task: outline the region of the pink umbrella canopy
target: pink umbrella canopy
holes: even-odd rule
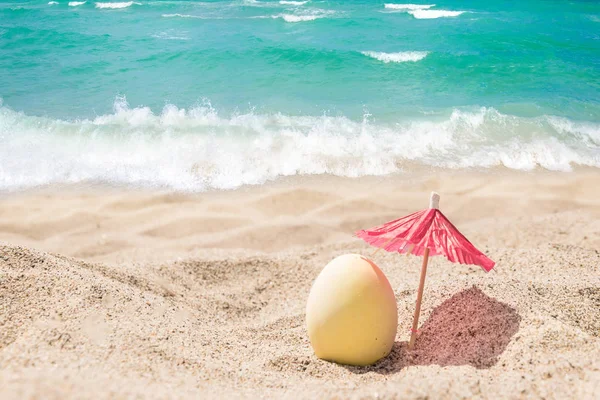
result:
[[[442,255],[453,263],[479,265],[488,273],[496,264],[475,247],[445,216],[438,208],[439,204],[439,195],[432,193],[430,208],[422,210],[373,228],[356,232],[356,236],[373,246],[381,248],[389,252],[409,253],[419,256],[424,256],[425,250],[429,248],[429,256]]]
[[[474,246],[444,215],[439,209],[439,195],[432,191],[429,208],[386,223],[380,226],[365,230],[358,231],[355,235],[371,245],[387,251],[412,254],[424,257],[422,267],[416,306],[411,336],[409,344],[409,350],[413,347],[415,342],[426,273],[429,256],[442,255],[454,263],[479,265],[488,273],[496,263],[474,247]]]

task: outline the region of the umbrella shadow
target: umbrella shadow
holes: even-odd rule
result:
[[[456,294],[436,307],[420,329],[413,350],[409,352],[407,342],[396,342],[389,356],[368,367],[347,367],[354,373],[378,372],[384,374],[393,373],[407,367],[419,365],[432,365],[449,366],[470,365],[479,369],[489,368],[494,365],[518,330],[521,319],[515,309],[486,295],[474,286]]]

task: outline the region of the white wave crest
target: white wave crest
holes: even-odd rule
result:
[[[407,12],[412,15],[418,19],[434,19],[446,17],[455,17],[461,15],[467,11],[458,11],[436,10],[411,10]]]
[[[86,1],[72,1],[68,3],[68,6],[73,7],[80,6],[86,3]]]
[[[296,15],[284,14],[280,16],[275,16],[272,18],[283,18],[284,21],[293,23],[295,22],[299,22],[312,21],[321,18],[325,17],[321,15],[299,15],[301,16]]]
[[[429,53],[424,51],[415,51],[405,52],[389,53],[369,51],[361,52],[364,55],[376,59],[385,63],[396,62],[394,63],[410,62],[414,62],[419,61],[425,58]]]
[[[445,168],[485,168],[497,166],[526,170],[538,168],[569,171],[574,164],[600,168],[600,124],[547,116],[524,118],[503,114],[489,108],[467,111],[455,110],[442,118],[404,120],[382,123],[352,120],[345,117],[238,114],[223,117],[207,103],[187,110],[169,104],[156,114],[146,107],[130,108],[124,99],[116,99],[113,113],[90,119],[69,121],[29,116],[0,106],[0,190],[11,190],[56,183],[100,182],[133,186],[158,187],[188,191],[202,191],[210,188],[228,189],[247,184],[259,184],[283,176],[321,174],[354,177],[369,175],[383,175],[400,172],[403,164],[412,163]]]
[[[298,6],[306,4],[309,1],[296,1],[282,0],[278,2],[280,3],[278,4],[287,5],[294,5]]]
[[[185,33],[180,33],[172,31],[164,31],[154,34],[151,35],[151,36],[158,39],[167,40],[190,40],[189,36],[185,35]]]
[[[311,10],[307,13],[297,14],[286,14],[274,15],[270,17],[274,19],[282,18],[284,21],[292,23],[300,22],[313,21],[318,19],[325,18],[329,17],[335,14],[335,11],[327,10],[318,9],[314,10]]]
[[[318,9],[311,9],[309,10],[305,10],[301,13],[287,14],[287,13],[276,15],[272,15],[271,18],[276,19],[282,18],[285,22],[294,23],[301,22],[312,21],[323,18],[327,18],[332,16],[336,14],[336,12],[332,10]]]
[[[196,18],[201,19],[204,17],[192,15],[186,14],[175,13],[173,14],[162,14],[161,17],[166,18]]]
[[[55,1],[51,1],[46,4],[51,5],[55,5],[59,4],[59,3]]]
[[[267,1],[263,2],[264,1],[250,0],[242,0],[241,5],[248,7],[263,8],[267,8],[280,7],[279,3],[271,1]]]
[[[191,15],[187,14],[173,13],[175,14],[162,14],[161,17],[166,18],[189,18],[207,20],[216,20],[227,19],[226,17],[222,17],[214,16],[213,17],[209,16]],[[250,18],[269,18],[267,17],[247,17]]]
[[[95,7],[101,9],[120,9],[129,7],[133,5],[133,4],[137,5],[141,5],[141,3],[133,2],[134,1],[131,1],[127,2],[97,2],[95,3]]]
[[[384,8],[388,9],[399,10],[411,10],[428,9],[435,6],[435,4],[426,5],[412,4],[393,4],[387,3],[389,4],[384,4]]]

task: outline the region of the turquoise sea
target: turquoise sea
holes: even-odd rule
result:
[[[499,166],[522,170],[541,169],[568,171],[580,165],[600,168],[600,1],[506,0],[448,0],[415,4],[388,1],[338,0],[131,1],[127,2],[46,0],[0,1],[0,190],[9,191],[49,184],[96,183],[193,191],[234,188],[246,184],[259,184],[283,176],[317,174],[351,176],[398,174],[415,165],[478,169]]]

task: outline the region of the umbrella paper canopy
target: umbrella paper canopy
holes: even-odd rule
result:
[[[487,273],[494,267],[495,263],[481,252],[475,248],[471,242],[450,222],[438,208],[440,196],[433,192],[429,209],[422,210],[396,220],[391,221],[377,227],[366,230],[361,230],[356,233],[357,237],[361,238],[372,246],[381,248],[389,252],[410,253],[420,256],[425,255],[425,250],[429,249],[429,256],[442,255],[452,262],[464,264],[480,265]]]
[[[474,247],[443,214],[439,209],[439,194],[432,192],[429,209],[419,211],[399,219],[388,222],[378,227],[358,231],[355,235],[371,245],[390,252],[409,253],[424,257],[422,267],[416,306],[409,349],[413,347],[415,341],[429,255],[443,255],[449,260],[456,263],[480,265],[487,273],[494,267],[495,263],[481,252]]]

